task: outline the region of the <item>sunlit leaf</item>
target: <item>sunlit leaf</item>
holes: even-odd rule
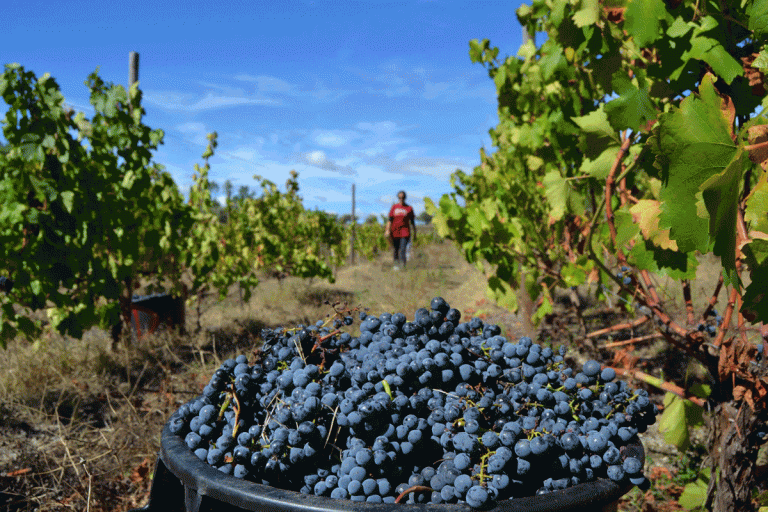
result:
[[[671,18],[667,11],[665,3],[661,0],[630,0],[627,4],[627,8],[625,12],[625,19],[624,28],[635,41],[640,48],[652,45],[659,37],[661,24],[663,20]]]
[[[732,161],[737,148],[730,135],[730,127],[721,109],[722,101],[714,88],[712,75],[707,75],[703,80],[698,94],[690,96],[683,100],[679,109],[675,108],[661,116],[658,136],[650,138],[649,143],[656,154],[656,161],[662,172],[663,187],[661,192],[662,212],[659,225],[661,229],[670,228],[670,237],[677,242],[679,249],[684,252],[695,250],[706,253],[710,244],[708,219],[698,217],[695,205],[695,196],[704,182],[714,175],[723,171]]]

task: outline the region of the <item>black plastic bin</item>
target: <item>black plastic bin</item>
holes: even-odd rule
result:
[[[226,475],[197,458],[180,437],[172,434],[167,423],[162,432],[161,448],[147,506],[130,512],[231,512],[238,511],[293,512],[333,512],[350,511],[373,512],[469,512],[474,509],[466,505],[404,504],[375,504],[307,495],[263,485]],[[556,491],[544,495],[500,501],[492,510],[496,512],[547,512],[582,511],[586,512],[615,511],[619,498],[631,490],[632,484],[619,485],[609,479],[602,479],[580,484],[564,490]],[[634,456],[644,461],[644,450],[640,440],[636,437],[623,451],[624,456]]]
[[[185,319],[185,306],[183,298],[172,296],[168,293],[159,293],[145,296],[133,295],[131,309],[131,332],[133,341],[135,342],[156,331],[160,326],[177,327],[183,330]]]

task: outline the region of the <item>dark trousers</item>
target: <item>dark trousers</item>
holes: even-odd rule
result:
[[[406,253],[407,245],[410,239],[410,236],[406,237],[393,237],[394,258],[395,265],[399,261],[404,267],[406,264]]]

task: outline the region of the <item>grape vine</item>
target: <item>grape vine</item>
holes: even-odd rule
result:
[[[118,335],[121,326],[129,324],[132,297],[142,277],[150,293],[170,280],[174,296],[189,296],[189,304],[216,290],[221,300],[235,282],[241,286],[247,301],[258,282],[257,270],[271,268],[300,277],[320,277],[333,280],[332,266],[342,262],[344,229],[324,212],[305,210],[298,195],[297,173],[293,172],[282,194],[273,183],[256,176],[264,192],[261,197],[245,197],[223,225],[211,196],[208,161],[217,145],[217,133],[209,134],[204,166],[197,165],[188,205],[170,176],[159,164],[151,163],[152,151],[162,144],[163,130],[152,130],[142,123],[141,92],[136,84],[128,91],[118,85],[105,83],[94,71],[87,80],[95,113],[91,120],[62,106],[64,99],[54,79],[46,74],[39,79],[18,64],[9,64],[0,79],[0,94],[9,106],[3,122],[3,133],[8,143],[0,153],[0,192],[4,205],[0,217],[0,274],[9,279],[6,293],[1,296],[0,346],[21,333],[31,340],[39,339],[44,324],[32,314],[44,308],[57,332],[79,338],[89,328],[97,325]],[[182,282],[185,275],[191,287]]]
[[[552,312],[554,289],[590,284],[602,301],[617,293],[634,312],[644,311],[641,321],[656,320],[660,335],[674,346],[698,359],[708,371],[713,384],[708,404],[716,418],[711,441],[712,469],[708,502],[717,510],[749,510],[752,469],[756,450],[744,443],[734,447],[722,444],[735,419],[737,429],[751,431],[768,410],[768,375],[754,368],[756,348],[742,329],[746,322],[758,323],[765,345],[768,341],[768,310],[763,296],[768,276],[768,151],[768,115],[756,109],[767,106],[765,73],[768,68],[768,4],[763,0],[740,2],[636,0],[606,4],[560,0],[538,0],[517,10],[518,20],[530,33],[547,32],[547,40],[539,48],[528,40],[516,55],[499,61],[488,40],[470,42],[470,59],[486,66],[497,87],[499,125],[489,133],[498,151],[489,155],[480,150],[481,163],[470,176],[458,170],[452,177],[454,192],[426,205],[440,234],[457,242],[469,262],[489,261],[496,270],[488,279],[489,295],[512,310],[518,309],[516,290],[522,288],[538,305],[528,312],[536,323]],[[696,322],[690,283],[697,278],[697,255],[712,253],[722,261],[723,275]],[[686,302],[686,319],[674,319],[652,285],[651,273],[680,280]],[[730,288],[720,323],[699,329],[713,309],[723,286]],[[727,488],[737,473],[742,487]],[[541,229],[541,219],[547,219],[547,229]]]

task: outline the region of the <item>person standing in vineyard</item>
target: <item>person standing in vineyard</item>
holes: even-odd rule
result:
[[[406,266],[406,249],[411,237],[411,225],[413,233],[414,242],[416,238],[416,229],[414,212],[412,207],[405,202],[406,196],[405,190],[398,192],[399,203],[393,205],[390,210],[389,215],[389,219],[385,227],[385,236],[391,237],[393,243],[394,253],[394,270],[400,270],[399,262],[404,269]]]

